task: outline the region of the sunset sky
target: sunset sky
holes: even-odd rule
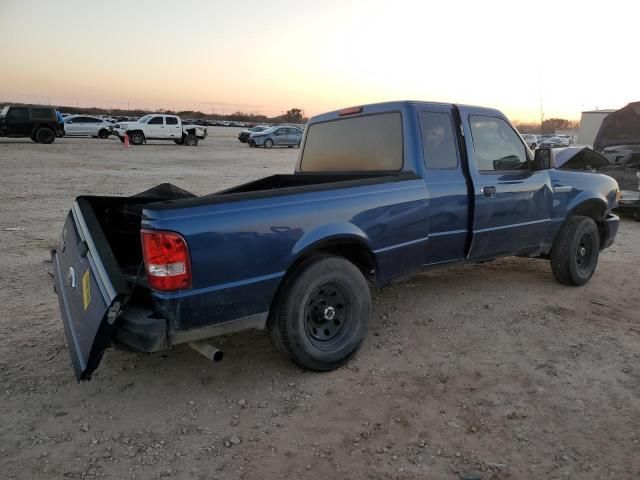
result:
[[[638,60],[640,3],[628,1],[540,1],[536,2],[460,1],[435,2],[398,0],[327,0],[308,2],[299,0],[177,1],[0,0],[0,100],[65,105],[183,109],[230,113],[237,110],[274,115],[292,107],[303,108],[307,116],[350,105],[398,99],[430,100],[476,104],[499,108],[514,120],[539,120],[541,95],[545,118],[556,116],[577,119],[583,109],[616,108],[640,99],[640,64]]]

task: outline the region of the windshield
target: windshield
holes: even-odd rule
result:
[[[147,123],[152,117],[152,115],[145,115],[136,122],[141,123]]]
[[[261,126],[256,126],[250,129],[251,132],[260,132],[265,130],[269,127]]]

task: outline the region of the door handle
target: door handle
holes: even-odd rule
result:
[[[495,186],[488,186],[481,188],[481,191],[485,197],[493,198],[496,194],[496,190]]]

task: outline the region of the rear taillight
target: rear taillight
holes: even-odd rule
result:
[[[141,230],[141,237],[143,254],[149,285],[152,289],[163,291],[172,291],[185,289],[191,287],[191,270],[189,254],[187,244],[182,236],[174,232],[147,230]]]

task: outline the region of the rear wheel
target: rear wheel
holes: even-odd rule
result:
[[[274,143],[272,139],[266,139],[264,142],[264,147],[268,149],[271,149],[273,147]]]
[[[595,271],[599,257],[600,243],[599,231],[593,219],[585,216],[574,215],[568,218],[557,235],[552,248],[550,261],[553,273],[557,281],[564,284],[578,286],[585,284],[591,277]]]
[[[51,129],[47,127],[39,128],[35,134],[35,138],[38,143],[49,144],[53,143],[55,139],[55,132]]]
[[[136,145],[141,145],[143,144],[145,140],[144,135],[143,133],[139,131],[134,131],[136,132],[132,132],[128,133],[130,141],[131,144]]]
[[[301,367],[318,371],[328,371],[339,367],[348,361],[358,350],[366,335],[371,305],[371,299],[368,284],[362,272],[353,264],[342,257],[323,255],[311,259],[299,266],[295,272],[286,279],[269,322],[269,329],[274,346]]]

